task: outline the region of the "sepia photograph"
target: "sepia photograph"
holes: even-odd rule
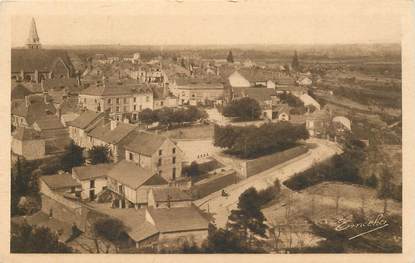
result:
[[[403,203],[415,200],[403,198],[410,181],[403,180],[403,121],[413,120],[413,115],[403,115],[404,89],[413,89],[413,83],[404,85],[403,73],[414,63],[404,63],[405,7],[413,8],[410,1],[351,2],[345,1],[260,1],[247,0],[215,1],[148,1],[128,7],[128,2],[119,3],[117,12],[112,12],[114,3],[104,1],[89,10],[87,2],[79,12],[66,12],[65,2],[61,5],[19,10],[19,2],[9,14],[9,66],[6,71],[11,94],[3,94],[4,112],[4,141],[5,162],[11,164],[3,168],[8,201],[1,204],[11,229],[2,238],[9,243],[7,254],[225,254],[403,254],[403,213],[412,208]]]

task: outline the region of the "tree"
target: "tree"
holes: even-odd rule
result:
[[[108,163],[111,161],[109,148],[106,146],[93,146],[88,152],[90,160],[91,160],[91,164],[95,165],[96,164],[104,163]]]
[[[14,215],[24,212],[19,209],[19,202],[23,196],[30,196],[34,197],[37,196],[39,190],[38,183],[38,175],[35,171],[38,165],[38,161],[29,161],[23,158],[19,157],[14,165],[11,170],[11,214]]]
[[[256,250],[246,246],[245,242],[240,238],[238,234],[232,231],[227,229],[217,228],[213,225],[209,223],[208,237],[206,242],[203,247],[206,253],[253,253],[264,252],[259,249]]]
[[[95,247],[91,247],[85,244],[79,243],[78,244],[91,253],[109,253],[118,251],[119,246],[120,246],[126,230],[126,228],[122,221],[113,218],[107,217],[100,217],[91,224],[91,229],[84,234],[84,238],[91,239]]]
[[[295,125],[288,122],[280,122],[278,123],[270,123],[264,124],[259,127],[254,126],[238,127],[234,127],[229,125],[224,127],[216,126],[214,130],[214,145],[223,148],[227,148],[226,152],[233,155],[239,156],[243,158],[252,158],[284,150],[293,146],[300,140],[307,139],[309,135],[304,125]]]
[[[85,160],[83,154],[83,148],[77,145],[72,141],[69,144],[66,149],[66,153],[62,156],[61,162],[62,168],[64,171],[69,172],[71,171],[73,167],[79,166],[83,165]]]
[[[13,253],[71,253],[72,249],[63,243],[58,240],[58,236],[52,232],[49,228],[45,227],[35,227],[25,223],[21,225],[12,225],[11,229],[10,250]]]
[[[299,60],[298,57],[297,51],[295,51],[294,54],[293,58],[292,63],[291,65],[294,70],[298,70],[300,66]]]
[[[157,117],[154,111],[150,109],[144,109],[143,111],[139,112],[138,117],[141,122],[145,124],[149,125],[157,121]]]
[[[229,230],[239,235],[240,239],[246,242],[246,246],[251,248],[260,247],[260,241],[258,238],[266,238],[267,225],[265,223],[265,217],[261,211],[261,207],[263,203],[258,193],[255,188],[251,187],[240,195],[238,205],[238,209],[232,210],[230,215],[228,219],[228,225]]]
[[[197,176],[199,173],[199,164],[198,166],[197,162],[193,161],[190,165],[183,168],[183,172],[186,176],[193,177]]]
[[[238,99],[231,102],[227,105],[224,107],[223,112],[224,116],[229,117],[235,117],[243,121],[253,120],[257,120],[260,117],[261,113],[261,109],[259,103],[255,100],[251,98],[247,97],[243,97],[245,98]]]
[[[230,63],[234,63],[234,60],[232,51],[229,51],[227,58],[227,62]]]

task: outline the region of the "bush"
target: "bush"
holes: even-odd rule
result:
[[[278,123],[268,123],[258,127],[252,126],[242,127],[224,126],[226,127],[215,126],[214,131],[214,145],[224,148],[227,148],[227,153],[244,158],[253,158],[284,150],[294,145],[298,140],[307,139],[309,135],[304,125],[294,125],[288,122],[280,122]]]
[[[247,97],[243,97],[245,98],[238,99],[231,102],[223,108],[223,115],[227,117],[235,117],[242,121],[256,120],[260,117],[261,113],[261,109],[259,103],[255,100],[251,98]]]

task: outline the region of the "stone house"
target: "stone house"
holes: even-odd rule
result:
[[[77,118],[72,121],[67,122],[67,126],[69,130],[69,135],[72,140],[79,146],[85,148],[92,148],[92,143],[88,133],[97,126],[104,124],[104,118],[105,114],[101,112],[96,112],[87,110],[82,112]]]
[[[12,135],[11,148],[12,153],[25,158],[25,159],[30,160],[41,159],[45,157],[45,141],[39,132],[33,129],[29,128],[21,127],[17,127],[15,131],[14,131]]]
[[[72,168],[72,177],[78,181],[81,185],[81,191],[80,196],[83,200],[87,199],[91,201],[95,200],[96,196],[100,193],[107,188],[107,174],[109,170],[113,167],[113,164],[99,164],[95,165],[92,165],[76,167]]]
[[[173,141],[166,137],[146,132],[139,132],[135,137],[125,144],[125,158],[127,161],[135,163],[139,166],[150,170],[158,174],[168,181],[168,182],[173,181],[180,177],[182,168],[183,156],[182,152]]]

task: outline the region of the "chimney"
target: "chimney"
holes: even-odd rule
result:
[[[110,129],[113,130],[117,127],[118,123],[116,120],[111,120],[110,123]]]
[[[29,107],[31,102],[30,101],[30,96],[25,96],[25,105],[27,109]]]
[[[47,94],[45,91],[43,94],[44,103],[47,104],[48,104]]]

